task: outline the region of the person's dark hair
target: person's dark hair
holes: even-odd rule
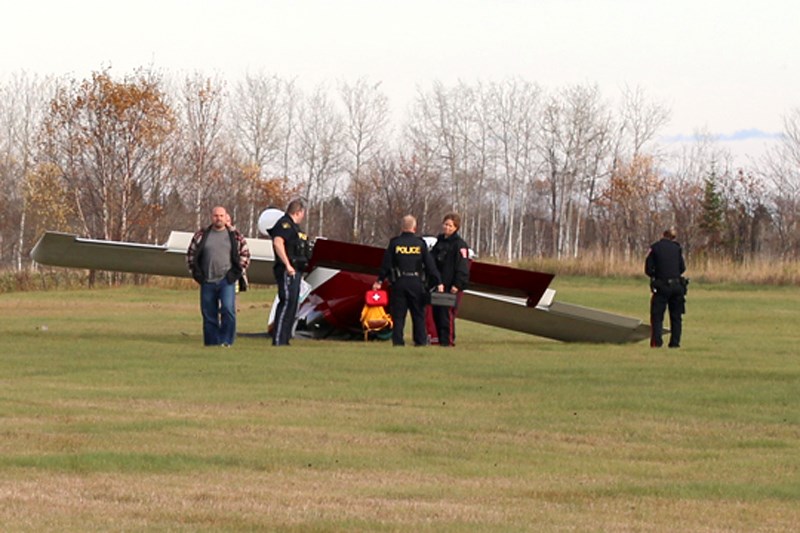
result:
[[[447,213],[443,218],[442,223],[443,223],[448,220],[452,221],[456,228],[456,230],[460,230],[461,221],[460,217],[457,213],[453,212],[449,213]]]
[[[676,227],[668,227],[663,233],[663,237],[673,240],[677,237],[677,232],[675,228]]]
[[[286,213],[289,215],[293,215],[300,211],[305,210],[304,202],[300,199],[295,199],[290,201],[286,209]]]

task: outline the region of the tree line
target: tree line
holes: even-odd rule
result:
[[[85,79],[45,78],[19,73],[0,84],[0,195],[4,216],[0,231],[1,269],[29,269],[29,251],[44,230],[61,230],[93,238],[152,243],[164,242],[170,230],[190,231],[208,223],[208,214],[213,205],[226,205],[238,228],[249,236],[257,236],[257,215],[268,206],[284,207],[291,197],[305,197],[309,207],[305,224],[308,234],[381,246],[398,231],[397,222],[404,213],[416,214],[422,232],[437,233],[442,215],[452,209],[462,214],[462,234],[479,255],[509,261],[532,257],[566,258],[591,253],[610,258],[639,259],[666,226],[676,225],[687,253],[743,261],[755,258],[798,260],[800,251],[800,108],[786,112],[782,141],[751,168],[734,168],[731,156],[706,138],[673,153],[658,143],[658,132],[668,123],[670,111],[638,89],[622,89],[616,105],[602,96],[597,86],[585,84],[550,90],[519,77],[492,83],[433,84],[419,91],[398,125],[392,118],[389,101],[379,84],[365,79],[320,85],[306,92],[295,81],[268,74],[249,74],[235,84],[198,72],[177,80],[149,68],[116,77],[108,67]]]

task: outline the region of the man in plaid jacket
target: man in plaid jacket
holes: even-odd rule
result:
[[[228,225],[228,214],[224,207],[217,206],[212,211],[212,223],[208,227],[198,230],[193,236],[187,251],[187,265],[193,277],[200,286],[200,304],[203,321],[203,336],[205,346],[229,346],[233,344],[236,328],[235,289],[250,263],[250,252],[245,239],[238,230]]]

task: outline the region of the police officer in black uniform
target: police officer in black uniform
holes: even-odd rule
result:
[[[395,346],[405,345],[403,336],[406,314],[410,309],[412,320],[414,346],[427,346],[427,335],[425,325],[425,307],[427,303],[427,294],[425,284],[425,276],[431,277],[440,293],[443,289],[439,273],[423,239],[415,235],[416,229],[416,219],[409,214],[402,218],[402,233],[391,240],[384,254],[382,264],[376,281],[372,288],[378,290],[388,277],[391,282],[390,311],[393,321],[392,341]]]
[[[645,261],[645,273],[650,277],[651,297],[651,347],[657,348],[663,345],[662,333],[665,312],[668,306],[670,318],[670,335],[669,348],[680,348],[682,328],[682,315],[685,311],[685,298],[687,281],[682,275],[686,269],[681,247],[675,239],[677,235],[675,228],[670,228],[664,231],[662,239],[652,245]]]
[[[309,248],[306,234],[300,229],[299,224],[305,218],[305,206],[301,200],[292,200],[288,205],[285,213],[268,232],[272,239],[275,258],[273,269],[277,285],[279,301],[276,310],[274,321],[272,337],[272,344],[276,346],[289,345],[293,326],[297,311],[302,273],[306,266],[309,254]]]
[[[434,331],[428,330],[432,337],[441,347],[455,346],[455,319],[462,292],[467,288],[469,279],[469,252],[467,243],[462,239],[458,232],[461,222],[460,216],[456,213],[447,213],[443,218],[442,224],[443,232],[437,236],[437,241],[431,252],[441,276],[445,291],[455,294],[457,299],[456,305],[452,307],[442,306],[431,306],[432,315],[434,326]]]

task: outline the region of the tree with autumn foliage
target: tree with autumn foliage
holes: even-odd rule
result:
[[[151,72],[139,71],[118,81],[111,76],[110,69],[92,74],[91,78],[79,82],[74,80],[58,88],[44,122],[42,142],[43,146],[42,160],[58,168],[64,184],[68,202],[72,204],[83,234],[90,237],[117,240],[139,240],[153,220],[154,210],[168,190],[173,156],[171,139],[175,129],[176,119],[156,75]]]
[[[70,231],[70,220],[74,219],[72,205],[64,200],[67,196],[64,181],[59,179],[61,174],[60,169],[51,164],[44,163],[37,166],[28,176],[25,182],[25,205],[34,226],[34,232],[37,236],[47,230]]]
[[[613,259],[614,253],[619,253],[627,260],[645,247],[652,236],[658,234],[657,229],[666,223],[659,218],[659,199],[664,188],[664,181],[657,171],[652,155],[637,155],[630,162],[618,164],[601,194],[597,204],[599,213],[604,219],[604,237],[607,241],[606,249]]]

